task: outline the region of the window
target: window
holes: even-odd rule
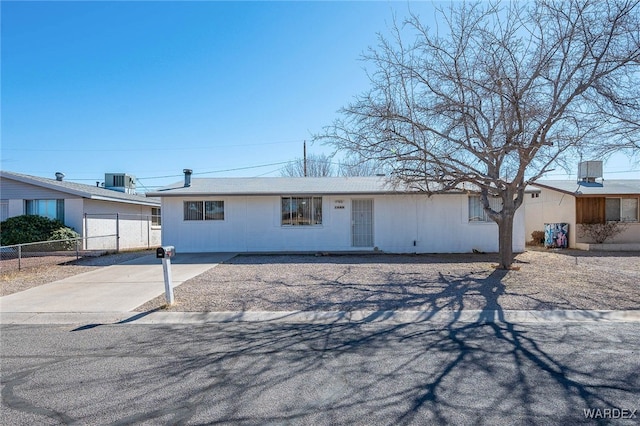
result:
[[[469,196],[468,201],[468,218],[469,222],[490,222],[492,221],[487,215],[483,208],[481,201],[480,196]],[[502,210],[502,200],[497,197],[490,197],[489,200],[490,207],[494,210],[498,212]]]
[[[224,201],[205,201],[205,220],[224,220]]]
[[[638,222],[638,198],[628,198],[626,199],[621,199],[621,220],[627,222]]]
[[[284,226],[311,225],[322,225],[322,197],[281,197],[281,207],[282,219],[281,224]]]
[[[25,200],[25,211],[27,215],[37,215],[60,221],[64,223],[64,199],[60,199],[56,200]]]
[[[199,220],[203,220],[204,216],[203,215],[203,201],[184,201],[184,220],[187,221]]]
[[[638,198],[606,198],[605,203],[605,221],[638,222]]]
[[[606,198],[605,203],[605,221],[620,221],[620,198]]]
[[[161,226],[161,208],[153,208],[152,206],[151,213],[151,225],[154,226]]]
[[[187,221],[214,220],[224,220],[224,201],[184,201],[184,220]]]

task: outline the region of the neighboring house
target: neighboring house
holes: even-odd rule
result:
[[[537,182],[528,188],[525,200],[526,224],[526,238],[530,240],[532,231],[543,231],[546,223],[565,223],[569,225],[568,242],[570,248],[589,249],[595,248],[592,240],[582,233],[580,224],[614,222],[623,222],[624,232],[606,241],[604,245],[597,245],[598,249],[621,250],[640,250],[640,228],[639,215],[640,193],[640,180],[604,180],[597,183],[594,178],[577,181],[563,181],[553,180]]]
[[[379,250],[392,253],[435,253],[485,251],[498,252],[498,227],[485,217],[477,195],[464,190],[429,196],[422,192],[393,189],[384,177],[330,177],[207,178],[191,180],[190,172],[186,172],[184,182],[147,194],[162,199],[163,245],[175,245],[177,252],[279,252],[370,251]],[[515,252],[524,251],[524,213],[518,212],[515,219],[513,242]]]
[[[0,171],[0,220],[4,221],[8,218],[25,214],[39,215],[59,220],[86,238],[84,249],[128,249],[155,246],[159,245],[161,240],[161,227],[160,202],[155,199],[124,192],[126,188],[106,189],[101,187],[64,181],[61,173],[56,173],[56,179],[45,178],[5,171]],[[106,235],[110,237],[97,238]]]

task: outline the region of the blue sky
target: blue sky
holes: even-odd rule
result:
[[[338,117],[336,111],[369,86],[360,55],[376,42],[376,32],[386,33],[394,12],[400,19],[408,14],[409,8],[427,20],[433,17],[432,3],[377,2],[1,2],[2,27],[2,131],[1,169],[48,177],[61,170],[67,179],[91,184],[103,180],[105,172],[125,172],[137,176],[139,191],[177,181],[184,167],[208,177],[280,175],[281,164],[302,156],[302,143]],[[639,165],[620,155],[606,163],[607,178],[640,178]],[[330,147],[307,144],[309,153],[331,153]]]

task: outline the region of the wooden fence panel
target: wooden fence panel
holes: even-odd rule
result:
[[[576,223],[580,224],[601,223],[605,222],[605,197],[578,197],[576,200]]]

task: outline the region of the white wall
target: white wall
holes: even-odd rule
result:
[[[538,197],[532,198],[531,193],[525,193],[524,201],[520,209],[524,210],[525,220],[525,241],[532,241],[532,232],[537,231],[544,231],[543,206],[541,194],[537,193]]]
[[[125,249],[155,247],[161,245],[161,228],[151,226],[151,206],[118,203],[85,199],[84,204],[84,211],[87,215],[83,225],[86,237],[94,237],[119,233],[119,249]],[[105,237],[103,238],[88,238],[86,249],[116,249],[116,237]],[[118,229],[116,229],[116,213],[118,221]]]
[[[624,226],[624,231],[618,235],[605,242],[608,243],[621,243],[619,244],[628,243],[640,243],[640,223],[634,222],[621,224]]]
[[[19,216],[25,214],[24,207],[25,209],[25,205],[24,199],[9,199],[8,202],[8,217],[12,217]]]
[[[83,235],[83,198],[69,198],[64,200],[64,206],[65,224],[73,229],[81,235]]]
[[[429,198],[424,195],[379,195],[370,197],[328,196],[323,197],[323,224],[319,226],[304,226],[282,227],[280,221],[280,196],[197,197],[181,198],[167,197],[162,199],[163,245],[175,245],[178,252],[250,251],[338,251],[363,250],[351,247],[351,200],[355,198],[368,198],[374,200],[374,243],[381,251],[397,253],[469,252],[473,249],[495,253],[498,249],[497,225],[493,223],[468,223],[468,199],[466,195],[437,195]],[[225,204],[225,219],[221,221],[183,221],[183,200],[223,200]],[[514,251],[524,251],[524,214],[520,208],[516,215],[514,227]],[[343,204],[344,209],[335,208]]]
[[[525,198],[526,222],[526,239],[531,240],[531,231],[536,230],[544,231],[544,223],[565,223],[569,224],[569,247],[575,247],[576,239],[576,233],[575,210],[576,206],[575,197],[570,195],[547,189],[541,189],[540,198]]]

